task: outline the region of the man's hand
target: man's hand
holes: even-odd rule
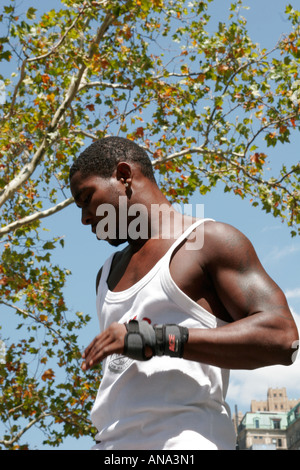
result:
[[[85,371],[96,365],[104,359],[109,355],[114,354],[122,354],[124,349],[124,339],[127,332],[125,325],[114,322],[107,329],[97,336],[95,338],[85,350],[82,356],[84,360],[81,368]]]

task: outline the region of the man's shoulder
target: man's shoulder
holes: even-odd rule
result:
[[[205,242],[211,244],[218,244],[223,241],[232,240],[232,241],[239,238],[243,237],[243,235],[238,229],[231,225],[227,223],[218,221],[213,219],[199,219],[196,223],[197,225],[193,231],[200,233],[202,232],[205,237]]]
[[[204,219],[203,225],[205,230],[205,234],[213,240],[217,240],[220,238],[229,238],[244,237],[243,233],[235,227],[227,223],[211,219]]]
[[[231,225],[223,222],[216,221],[212,222],[208,221],[204,225],[204,238],[203,249],[207,262],[231,258],[233,260],[246,251],[253,250],[252,244],[243,232]]]

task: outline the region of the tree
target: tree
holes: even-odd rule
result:
[[[0,60],[7,70],[13,67],[11,76],[0,75],[2,83],[0,165],[0,204],[2,211],[1,226],[0,303],[18,316],[19,340],[12,342],[5,338],[5,358],[1,355],[1,420],[6,429],[0,443],[6,449],[27,448],[26,431],[36,425],[45,433],[45,443],[58,446],[66,436],[78,437],[92,432],[89,415],[97,384],[94,372],[83,375],[80,368],[80,349],[76,332],[89,321],[89,316],[80,312],[70,317],[64,298],[64,283],[70,271],[52,263],[52,251],[65,240],[59,235],[49,238],[43,229],[43,219],[73,203],[66,195],[69,167],[84,145],[109,134],[121,135],[136,141],[148,151],[161,178],[161,187],[172,201],[186,201],[197,190],[204,194],[217,184],[223,184],[225,191],[230,191],[284,220],[291,228],[291,235],[299,233],[300,164],[284,160],[277,174],[268,168],[272,163],[271,150],[279,143],[288,143],[299,130],[300,80],[299,73],[300,49],[300,12],[289,5],[285,9],[291,28],[270,51],[262,49],[248,36],[246,19],[242,17],[243,2],[239,0],[231,4],[228,18],[213,31],[210,27],[209,0],[188,3],[183,0],[84,0],[62,0],[60,10],[51,10],[41,15],[31,6],[26,12],[17,12],[17,1],[8,0],[1,10],[0,19],[4,32],[0,40]]]

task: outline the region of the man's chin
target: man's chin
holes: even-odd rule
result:
[[[112,239],[114,240],[107,239],[108,243],[112,246],[116,247],[123,244],[127,242],[127,240],[125,239],[117,240],[119,239]]]
[[[127,242],[127,240],[125,239],[120,239],[100,238],[96,235],[97,239],[101,241],[105,241],[109,243],[112,246],[116,247]]]

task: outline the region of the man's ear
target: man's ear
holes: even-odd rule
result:
[[[132,181],[132,170],[131,165],[126,162],[119,162],[117,166],[116,176],[118,180],[120,180],[126,187],[130,186],[130,185]]]

